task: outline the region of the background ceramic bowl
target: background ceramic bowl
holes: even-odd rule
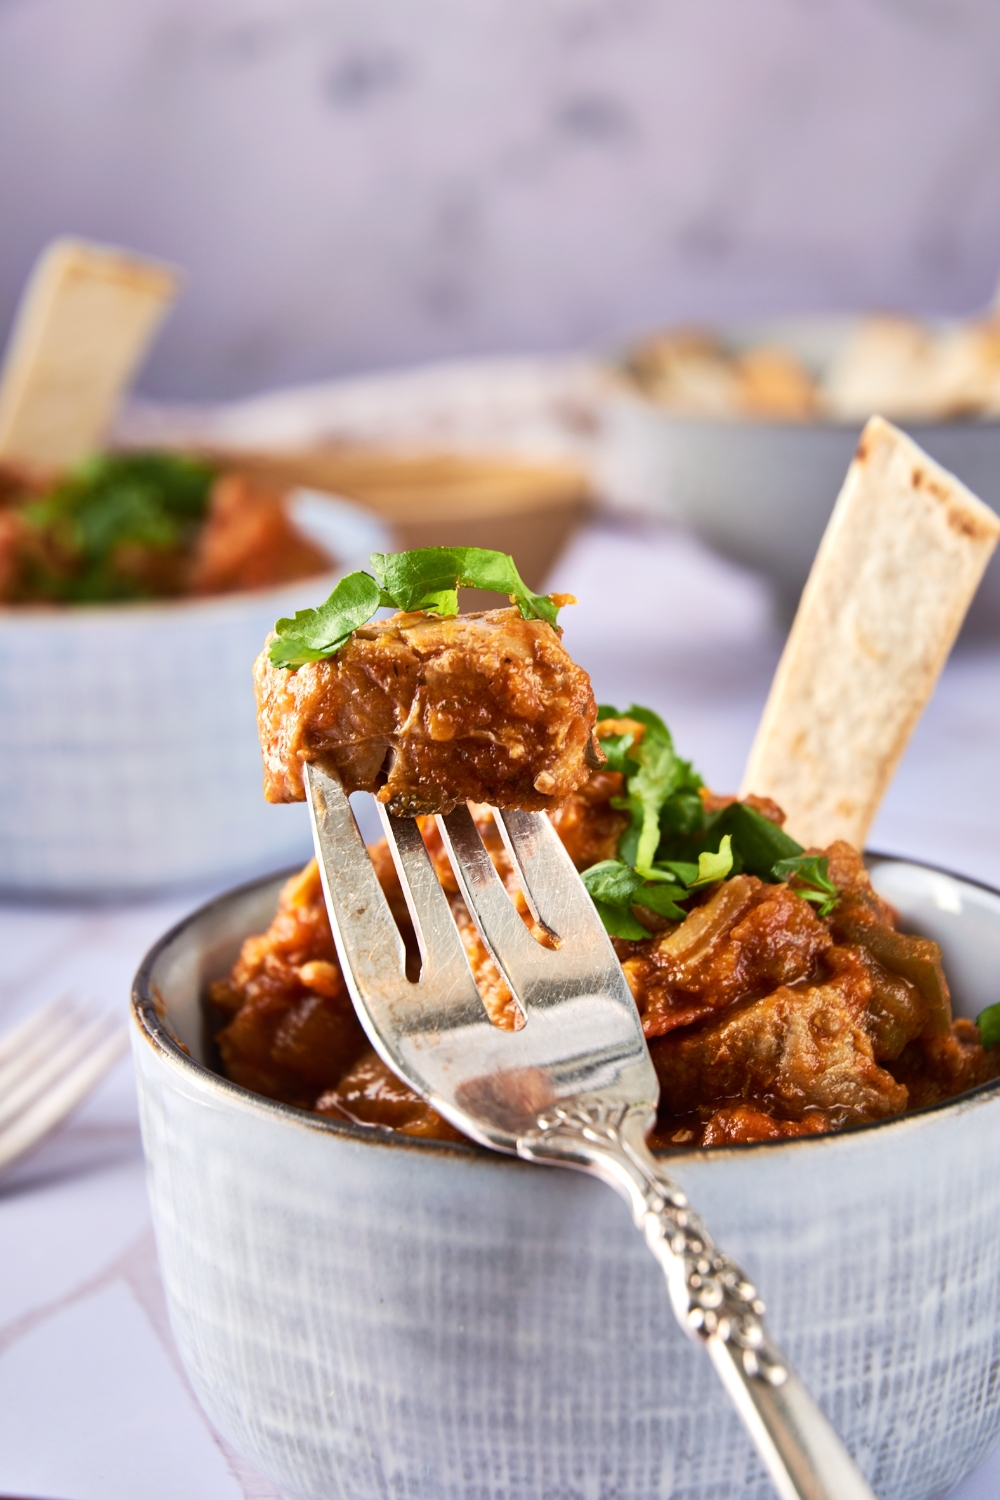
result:
[[[338,561],[329,573],[275,589],[202,600],[67,609],[8,607],[0,613],[0,891],[103,896],[259,871],[308,853],[309,836],[304,807],[269,807],[263,800],[250,666],[275,619],[324,598],[342,572],[367,563],[367,552],[387,546],[388,531],[369,515],[322,495],[300,492],[294,504],[301,526]]]
[[[621,390],[609,403],[610,445],[629,454],[644,476],[640,504],[653,515],[680,520],[723,554],[772,578],[787,616],[793,612],[864,424],[828,421],[801,422],[675,415],[634,392]],[[1000,511],[1000,420],[897,421],[917,443],[996,510]],[[850,318],[801,318],[739,325],[717,330],[725,345],[741,350],[757,344],[780,344],[794,351],[814,373],[824,368],[858,321]],[[1000,554],[992,561],[970,611],[967,630],[1000,634]]]
[[[620,1201],[593,1180],[482,1152],[342,1125],[267,1101],[209,1071],[199,1003],[205,981],[226,971],[244,938],[271,918],[281,876],[231,893],[192,916],[157,945],[136,977],[134,1039],[155,1231],[174,1335],[196,1392],[221,1433],[287,1493],[313,1500],[479,1500],[486,1494],[513,1500],[773,1500],[773,1494],[704,1357],[674,1326],[661,1275]],[[1000,1082],[944,1106],[843,1135],[694,1153],[676,1158],[676,1173],[718,1238],[765,1290],[773,1329],[885,1500],[920,1500],[942,1494],[982,1460],[1000,1428]],[[916,864],[880,861],[875,881],[911,924],[942,941],[960,1009],[969,1015],[999,996],[1000,895]]]

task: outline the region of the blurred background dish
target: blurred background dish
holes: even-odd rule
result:
[[[996,510],[1000,510],[1000,350],[992,345],[998,325],[992,320],[913,323],[909,320],[826,316],[734,324],[709,335],[690,333],[646,339],[624,357],[619,392],[608,401],[609,446],[628,453],[644,481],[631,502],[646,513],[686,525],[721,553],[762,573],[774,583],[783,613],[790,618],[864,424],[859,412],[893,415],[914,440]],[[993,559],[968,615],[967,633],[1000,632],[1000,559]]]
[[[191,404],[131,400],[124,405],[112,436],[123,447],[157,446],[205,453],[271,480],[289,480],[339,494],[370,508],[394,533],[398,546],[475,545],[516,553],[519,569],[531,588],[540,587],[578,526],[592,512],[605,489],[607,376],[599,360],[579,355],[571,358],[501,358],[450,362],[272,391],[241,401]]]
[[[278,587],[213,598],[84,606],[9,606],[0,610],[0,774],[7,792],[0,804],[0,889],[25,893],[89,897],[132,896],[143,891],[258,871],[307,854],[310,836],[302,808],[274,810],[263,803],[250,665],[274,619],[324,598],[340,575],[389,543],[389,533],[375,519],[312,493],[291,507],[300,526],[330,558],[325,572]]]

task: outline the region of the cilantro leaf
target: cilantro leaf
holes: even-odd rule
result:
[[[707,832],[713,840],[722,834],[732,835],[734,857],[734,871],[744,870],[766,881],[779,879],[772,873],[776,862],[801,855],[804,849],[782,829],[747,804],[734,801],[710,819]]]
[[[824,917],[830,914],[840,898],[841,891],[829,878],[829,859],[825,856],[801,854],[777,861],[773,866],[772,873],[777,880],[796,880],[795,892],[804,899],[817,905],[819,916]]]
[[[295,667],[330,656],[343,645],[355,630],[372,618],[381,603],[381,590],[368,573],[357,571],[340,580],[326,601],[317,608],[300,610],[291,618],[278,619],[275,628],[275,638],[269,647],[269,658],[274,666]]]
[[[990,1049],[1000,1044],[1000,1003],[995,1003],[984,1009],[976,1018],[976,1023],[979,1029],[981,1041],[984,1048]]]
[[[621,843],[621,856],[647,878],[652,878],[652,869],[661,838],[661,818],[678,800],[698,791],[701,781],[689,763],[681,760],[675,752],[671,735],[661,718],[651,710],[634,705],[622,714],[609,705],[600,705],[598,719],[631,719],[643,726],[643,735],[637,743],[628,746],[628,759],[636,766],[634,771],[623,765],[628,779],[625,796],[614,799],[612,805],[630,812],[632,821]],[[686,809],[681,821],[690,821]],[[700,817],[700,797],[697,812]]]
[[[689,914],[677,903],[686,899],[687,893],[675,885],[647,884],[642,886],[633,904],[641,906],[671,920],[682,921]],[[651,935],[646,931],[645,936]]]
[[[614,936],[636,940],[648,938],[651,934],[632,914],[632,907],[639,905],[673,920],[682,920],[686,914],[676,903],[677,899],[684,900],[686,893],[675,884],[647,884],[639,873],[621,860],[604,860],[582,872],[582,878],[607,930]]]
[[[648,937],[649,933],[632,914],[631,910],[636,892],[643,884],[641,876],[620,860],[604,860],[582,872],[582,878],[606,929],[613,936],[634,940]]]
[[[431,547],[395,554],[372,553],[371,566],[383,591],[383,601],[405,611],[425,609],[444,615],[455,615],[458,611],[457,589],[461,587],[477,588],[513,597],[524,619],[541,619],[554,626],[557,618],[557,607],[549,597],[532,593],[523,582],[510,555],[495,550],[470,547]]]
[[[122,554],[129,546],[156,553],[179,552],[191,544],[198,527],[206,516],[215,471],[203,461],[173,452],[104,453],[85,460],[43,496],[24,507],[24,519],[56,548],[61,561],[38,580],[47,596],[82,603],[139,598],[158,591]]]
[[[634,902],[636,892],[643,884],[643,878],[621,860],[604,860],[583,871],[581,879],[593,898],[616,907],[629,908]]]
[[[631,733],[617,735],[606,735],[600,741],[600,747],[606,757],[608,769],[628,775],[634,774],[638,769],[638,762],[629,758],[628,753],[636,737]]]
[[[632,915],[631,911],[614,907],[596,898],[592,898],[596,909],[606,929],[610,935],[629,940],[638,941],[650,938],[651,932]]]
[[[717,852],[704,851],[699,856],[696,878],[689,883],[689,889],[693,890],[723,880],[731,873],[733,866],[732,840],[731,835],[724,835],[721,841]]]
[[[513,596],[524,619],[541,619],[555,627],[558,608],[551,598],[530,593],[509,555],[485,549],[436,547],[391,554],[372,553],[371,563],[375,577],[359,570],[342,580],[324,604],[278,621],[268,656],[274,665],[290,668],[332,656],[358,628],[372,618],[381,605],[406,611],[427,610],[447,617],[458,613],[458,587],[476,587]]]
[[[684,861],[668,861],[658,863],[653,868],[653,874],[657,874],[662,870],[669,872],[670,877],[675,879],[688,888],[699,878],[699,863],[692,863]]]

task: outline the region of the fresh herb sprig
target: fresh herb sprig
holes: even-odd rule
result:
[[[817,906],[818,915],[824,917],[830,914],[840,898],[840,890],[829,878],[829,859],[825,856],[808,855],[804,853],[777,861],[772,869],[773,875],[783,881],[795,881],[793,888],[798,895]]]
[[[675,921],[685,918],[684,902],[699,889],[745,871],[769,883],[791,880],[796,893],[817,906],[819,916],[829,915],[841,894],[829,877],[828,858],[809,854],[783,830],[746,803],[734,802],[709,814],[700,793],[704,783],[692,764],[677,756],[669,730],[656,713],[634,704],[624,712],[603,704],[598,711],[598,721],[624,721],[620,732],[607,734],[600,740],[609,768],[625,777],[624,793],[611,801],[613,806],[630,814],[630,822],[621,839],[618,858],[591,867],[582,875],[608,931],[616,936],[638,940],[651,935],[633,913],[638,906]]]
[[[584,871],[582,877],[606,928],[612,935],[635,940],[649,938],[650,932],[632,913],[636,905],[671,920],[680,921],[688,914],[681,906],[695,890],[725,878],[732,866],[731,841],[726,835],[717,854],[701,853],[697,864],[674,862],[671,866],[652,869],[650,878],[621,859],[603,861]]]
[[[661,838],[661,824],[664,820],[680,833],[702,827],[701,779],[691,765],[676,754],[671,734],[660,717],[651,710],[633,704],[624,714],[609,705],[599,705],[598,720],[627,720],[643,726],[641,737],[630,731],[601,740],[610,768],[624,772],[627,781],[623,797],[614,799],[613,805],[630,813],[631,820],[620,847],[620,856],[649,880]]]
[[[356,629],[368,622],[382,606],[408,611],[426,610],[445,617],[458,614],[458,589],[463,587],[484,589],[506,595],[515,603],[524,619],[539,619],[555,626],[559,606],[548,596],[534,594],[524,584],[510,555],[489,549],[432,547],[391,554],[373,553],[370,558],[372,574],[360,570],[343,578],[323,604],[277,621],[268,656],[274,666],[293,668],[334,655]]]
[[[121,549],[129,544],[162,553],[188,546],[207,513],[214,472],[205,462],[183,455],[153,452],[101,454],[85,460],[62,481],[24,509],[25,521],[56,549],[50,575],[40,580],[49,596],[72,602],[87,603],[142,597],[148,590],[121,563]]]

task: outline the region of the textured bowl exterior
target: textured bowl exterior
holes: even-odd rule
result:
[[[69,895],[116,894],[268,868],[309,850],[305,808],[270,808],[263,802],[251,672],[251,664],[275,618],[324,596],[333,584],[330,576],[285,589],[202,603],[121,606],[69,611],[9,609],[0,614],[0,777],[7,793],[0,802],[0,889]]]
[[[773,1493],[703,1354],[678,1333],[660,1274],[619,1200],[592,1179],[459,1147],[387,1137],[276,1106],[228,1083],[201,1066],[200,992],[206,978],[225,969],[241,939],[273,911],[277,881],[246,888],[204,909],[158,945],[137,979],[134,1038],[154,1222],[174,1334],[198,1396],[224,1436],[285,1491],[304,1500],[655,1500],[769,1500]],[[851,1134],[685,1155],[675,1172],[716,1235],[765,1291],[773,1331],[837,1426],[883,1500],[925,1500],[944,1493],[984,1458],[1000,1427],[1000,1091],[991,1085],[947,1106]],[[985,965],[1000,936],[1000,900],[984,896],[978,913]],[[951,881],[942,921],[962,921]]]

